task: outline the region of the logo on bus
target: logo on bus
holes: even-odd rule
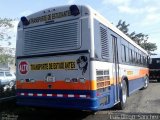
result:
[[[29,70],[29,66],[27,62],[25,61],[21,61],[19,65],[19,72],[22,74],[27,74]]]
[[[82,74],[83,76],[86,71],[88,66],[88,60],[86,56],[80,56],[77,60],[77,64],[80,70],[82,70]]]

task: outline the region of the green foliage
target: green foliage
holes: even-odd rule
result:
[[[119,20],[118,25],[117,23],[116,27],[129,37],[136,43],[146,50],[147,51],[149,52],[147,53],[153,54],[150,52],[156,51],[154,50],[158,50],[157,49],[156,43],[154,43],[148,42],[149,36],[145,34],[141,33],[138,33],[138,35],[135,31],[130,33],[129,32],[129,27],[128,29],[129,25],[128,23],[127,25],[125,21],[122,22],[122,20]]]
[[[9,18],[0,18],[0,41],[4,40],[8,40],[11,39],[11,38],[10,34],[9,36],[7,32],[10,28],[14,27],[12,23],[13,20]]]
[[[9,18],[0,18],[0,27],[4,26],[7,27],[13,27],[13,25],[11,23],[13,20]]]
[[[128,34],[128,29],[129,31],[128,26],[130,25],[125,23],[127,22],[123,21],[122,23],[122,19],[121,21],[120,19],[116,27],[122,31],[123,33]]]
[[[8,63],[13,64],[14,62],[14,57],[15,49],[13,48],[4,48],[0,47],[0,63]]]
[[[0,42],[4,41],[8,43],[8,45],[12,44],[7,40],[11,39],[11,37],[8,33],[9,29],[13,28],[14,27],[12,23],[13,20],[8,18],[0,18]],[[5,48],[1,46],[1,43],[0,46],[0,63],[13,63],[14,61],[14,57],[13,57],[15,50],[11,48]]]
[[[142,48],[143,48],[151,53],[152,52],[156,50],[157,50],[157,48],[156,43],[152,43],[148,42],[149,43],[145,42],[147,43],[143,43],[141,44]]]

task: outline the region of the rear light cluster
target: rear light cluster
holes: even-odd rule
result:
[[[77,82],[85,83],[86,79],[85,81],[85,78],[65,78],[65,82],[69,83],[73,82],[74,83],[79,83]]]
[[[70,82],[75,83],[81,82],[79,83],[85,83],[86,79],[84,78],[65,78],[65,82],[68,83],[72,83]],[[56,81],[55,78],[56,77],[51,76],[47,77],[48,78],[44,81],[49,82],[55,82]],[[33,79],[21,79],[20,81],[21,83],[28,82],[35,82],[35,80]]]
[[[97,91],[102,92],[108,91],[108,87],[110,86],[110,81],[109,70],[97,70],[96,73],[97,88]]]
[[[35,79],[20,79],[21,84],[22,83],[27,82],[35,82]]]

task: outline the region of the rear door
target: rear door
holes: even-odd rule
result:
[[[115,35],[112,35],[112,44],[113,58],[113,78],[115,87],[114,91],[115,97],[115,102],[118,102],[119,100],[119,66],[118,51],[117,38],[119,38]]]

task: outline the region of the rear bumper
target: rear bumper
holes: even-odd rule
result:
[[[101,109],[105,109],[113,107],[115,103],[114,104],[115,99],[113,95],[114,95],[114,87],[116,86],[110,86],[110,88],[108,88],[108,92],[104,92],[103,94],[99,95],[98,95],[96,90],[59,90],[43,89],[17,89],[17,104],[19,105],[28,106],[43,107],[62,108],[72,109],[83,110],[87,110],[96,111]]]
[[[86,98],[88,99],[70,98],[47,98],[43,97],[39,98],[33,97],[17,97],[17,104],[19,105],[28,106],[45,107],[62,108],[74,109],[83,110],[90,110],[94,111],[98,110],[98,103],[97,99],[91,98],[93,99],[90,99]]]
[[[83,110],[98,110],[99,104],[98,99],[96,96],[96,91],[92,91],[74,90],[30,90],[18,89],[17,92],[17,105],[30,106],[45,107],[62,108],[76,109]]]

